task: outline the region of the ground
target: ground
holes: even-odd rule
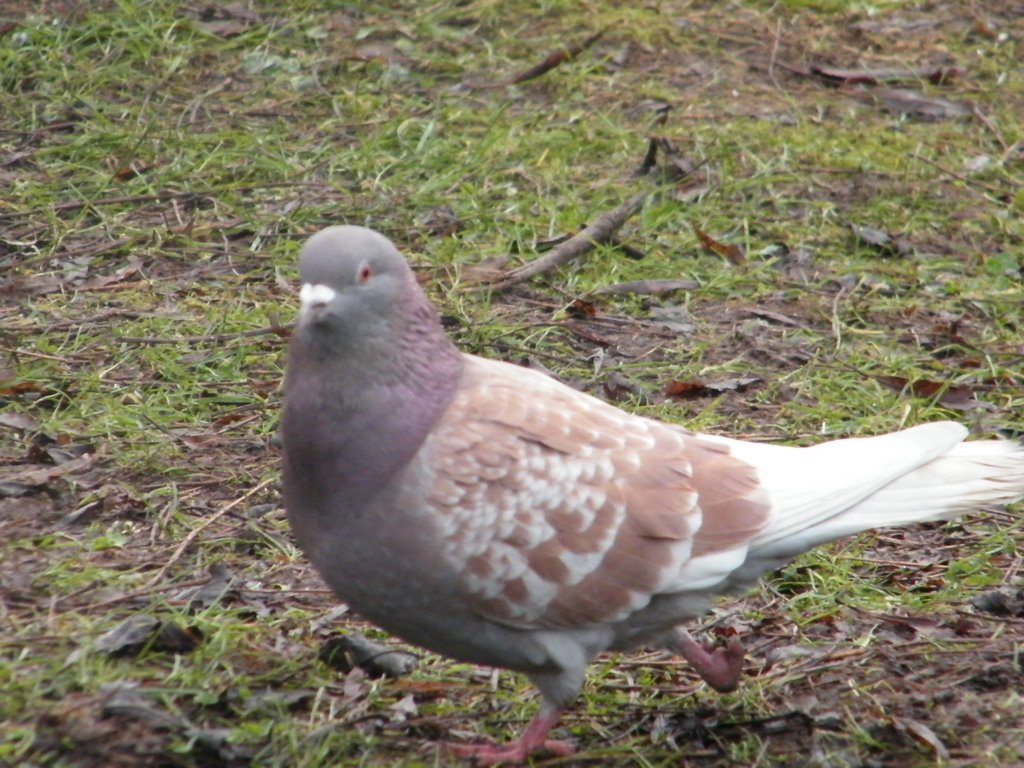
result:
[[[469,0],[457,3],[198,3],[53,1],[0,8],[0,181],[0,377],[0,764],[30,766],[224,766],[449,765],[437,742],[513,736],[537,706],[525,679],[408,649],[350,615],[327,592],[292,542],[280,503],[276,432],[284,351],[295,306],[294,256],[304,237],[329,223],[364,223],[387,233],[411,258],[453,337],[466,351],[534,366],[636,412],[721,434],[799,445],[941,419],[958,419],[980,436],[1020,437],[1024,406],[1022,329],[1024,229],[1024,3],[795,1],[596,3]],[[750,653],[740,689],[716,694],[677,659],[655,651],[602,657],[558,732],[578,746],[576,757],[537,756],[535,765],[811,766],[1014,765],[1024,763],[1024,529],[1020,505],[950,523],[868,533],[801,557],[748,597],[726,599],[695,631],[708,638],[744,637]],[[512,287],[493,283],[642,191],[648,198],[605,245]],[[353,630],[416,656],[417,668],[392,678],[321,661],[325,640]]]

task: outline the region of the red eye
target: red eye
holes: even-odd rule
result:
[[[364,262],[359,268],[357,276],[357,280],[359,284],[365,284],[370,280],[373,275],[372,267],[367,263]]]

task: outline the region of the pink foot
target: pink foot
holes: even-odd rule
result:
[[[741,642],[737,638],[733,638],[724,646],[709,644],[703,645],[694,640],[685,630],[680,630],[677,638],[670,648],[682,655],[708,684],[720,692],[727,692],[736,689],[742,671],[745,652]]]
[[[546,751],[559,756],[568,756],[574,754],[575,749],[570,743],[546,738],[548,733],[558,720],[562,710],[542,706],[541,710],[534,716],[519,739],[508,744],[498,744],[494,742],[483,742],[471,744],[459,744],[445,743],[442,748],[445,753],[461,758],[472,760],[476,765],[489,766],[522,764],[535,752]]]

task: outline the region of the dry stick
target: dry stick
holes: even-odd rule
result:
[[[1006,141],[1000,132],[992,122],[980,109],[976,104],[972,108],[972,114],[983,126],[989,130],[1000,145],[1002,150],[1004,154],[1009,150],[1010,146]]]
[[[647,198],[645,191],[634,196],[616,208],[601,215],[592,223],[542,257],[522,266],[510,271],[502,281],[481,287],[493,290],[503,290],[520,283],[535,275],[548,271],[590,251],[598,244],[608,242],[629,217],[641,209]]]
[[[152,588],[161,581],[173,564],[179,560],[189,546],[205,528],[222,517],[228,512],[253,496],[274,482],[277,478],[269,478],[248,491],[240,497],[227,504],[201,523],[188,534],[175,550],[169,559],[153,577],[144,584],[141,590],[147,590]]]
[[[604,35],[604,30],[600,30],[582,42],[548,55],[542,62],[514,76],[509,80],[507,84],[517,84],[537,78],[564,62],[573,60],[581,53],[589,48]]]
[[[604,34],[605,30],[601,30],[583,41],[552,53],[539,63],[517,74],[503,80],[483,82],[466,82],[462,84],[468,88],[483,89],[498,88],[523,83],[539,77],[563,63],[574,59],[598,41]]]

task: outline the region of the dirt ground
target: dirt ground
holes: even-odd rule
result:
[[[182,766],[436,764],[428,744],[451,733],[479,733],[478,712],[491,714],[487,674],[458,667],[388,681],[384,691],[357,674],[332,673],[314,657],[338,625],[309,618],[338,612],[337,603],[295,552],[280,507],[273,429],[288,318],[254,330],[244,403],[233,400],[237,386],[213,381],[198,396],[213,404],[207,426],[155,427],[152,456],[125,463],[109,435],[47,431],[32,404],[59,391],[73,398],[81,375],[108,367],[123,381],[157,379],[146,342],[86,346],[66,355],[60,346],[35,347],[35,336],[73,335],[80,326],[108,336],[141,311],[128,301],[91,299],[70,306],[65,316],[26,309],[37,296],[82,289],[81,283],[39,286],[51,258],[30,257],[19,244],[39,235],[48,214],[16,217],[0,208],[4,242],[0,251],[0,343],[0,538],[6,541],[0,571],[0,680],[23,706],[4,709],[0,761],[21,766]],[[952,524],[873,533],[830,550],[829,557],[888,591],[879,610],[819,602],[797,626],[788,611],[803,592],[833,588],[803,560],[772,579],[764,592],[728,603],[701,628],[718,637],[748,636],[747,692],[731,698],[709,694],[696,677],[661,653],[644,652],[597,663],[582,703],[562,720],[581,749],[579,759],[537,758],[536,765],[812,765],[817,766],[1024,765],[1024,539],[1019,508]],[[778,440],[795,408],[817,408],[813,392],[789,377],[837,346],[837,306],[855,293],[848,266],[807,255],[780,227],[763,226],[763,240],[780,240],[776,286],[747,295],[696,297],[686,305],[686,334],[639,312],[613,310],[589,293],[552,321],[552,311],[579,297],[543,282],[524,284],[494,296],[492,315],[521,329],[543,325],[559,343],[550,360],[520,332],[487,340],[486,354],[555,369],[566,381],[630,407],[673,407],[680,418],[702,421],[710,410],[740,438]],[[948,66],[944,40],[1006,34],[1024,49],[1024,6],[1018,4],[928,3],[831,28],[829,16],[794,12],[786,43],[742,29],[745,18],[763,23],[766,4],[735,4],[734,12],[699,3],[683,4],[700,33],[717,36],[718,59],[636,43],[623,65],[639,76],[654,69],[701,96],[701,110],[675,105],[684,121],[749,120],[822,99],[823,75],[809,68],[864,69],[864,60],[923,61],[935,69]],[[888,286],[848,301],[863,328],[881,329],[898,346],[931,352],[949,369],[979,365],[994,322],[980,305],[955,316],[924,301],[896,303],[902,273],[891,271]],[[240,226],[223,237],[227,256],[220,260],[154,259],[142,268],[163,292],[192,298],[197,285],[241,276],[257,302],[284,307],[289,293],[275,266],[249,248],[257,236]],[[349,707],[346,721],[359,736],[329,762],[302,761],[275,736],[232,732],[247,720],[238,699],[265,690],[273,720],[309,717],[324,696]],[[955,387],[940,398],[953,414],[1019,437],[1019,411],[962,407],[980,393],[991,402],[1016,402],[1024,380],[1000,373],[965,392]],[[800,184],[801,198],[843,209],[874,197],[900,175],[818,169]],[[970,253],[1020,250],[989,229],[958,237],[952,225],[914,236],[913,248],[967,265]],[[174,691],[177,669],[198,645],[212,655],[221,641],[216,677],[243,679],[244,695],[227,682],[211,701],[200,690]],[[914,608],[948,586],[951,560],[984,548],[987,581],[934,611]],[[88,10],[83,3],[6,4],[0,19],[19,23],[31,13],[73,21]],[[954,176],[942,175],[935,183],[967,219],[977,194]],[[26,379],[26,358],[60,357],[61,379]],[[397,35],[370,39],[380,50],[360,52],[411,65]],[[473,344],[476,331],[449,302],[442,307],[455,339]],[[654,372],[697,347],[700,365],[720,373]],[[182,6],[205,23],[247,24],[246,16]],[[540,79],[515,109],[541,109],[553,97]],[[88,665],[99,636],[107,637],[112,662],[93,672]],[[453,273],[449,267],[421,270],[440,302],[450,299],[436,286]],[[408,249],[430,248],[429,226],[405,232]],[[785,439],[801,443],[818,439],[810,417]],[[525,715],[502,708],[488,724],[515,728]],[[230,613],[231,635],[222,641],[212,628],[220,610]],[[147,222],[166,201],[141,202],[131,216]],[[877,376],[897,392],[913,385],[898,371]],[[1024,348],[1002,342],[1009,370],[1024,360]],[[625,109],[636,94],[606,94],[607,110]],[[82,292],[92,297],[135,278],[127,274]],[[612,34],[594,49],[613,56],[623,43]],[[403,717],[392,707],[409,694],[418,708]],[[40,131],[31,150],[42,153],[57,135]],[[152,614],[161,618],[132,630],[120,622]],[[14,188],[19,168],[12,159],[3,172]],[[641,364],[634,376],[614,377],[606,372]],[[763,210],[765,222],[802,213]],[[749,373],[721,372],[735,360],[743,360]],[[425,655],[420,667],[443,666],[449,662]],[[10,160],[16,131],[3,131]],[[586,377],[597,355],[605,372]],[[700,171],[676,191],[683,199]],[[260,7],[264,21],[284,11]],[[161,440],[177,449],[161,457]],[[467,19],[485,15],[471,4]]]

